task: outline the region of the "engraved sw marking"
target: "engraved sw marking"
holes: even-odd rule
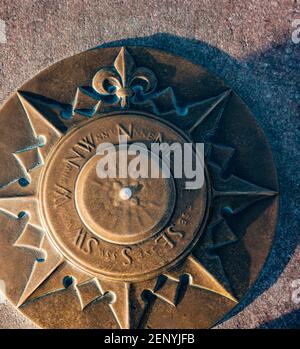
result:
[[[54,204],[55,208],[57,208],[71,201],[72,199],[72,192],[68,189],[58,184],[56,184],[55,187],[56,187],[56,191],[54,193]]]
[[[94,247],[96,247],[99,245],[99,241],[96,238],[87,236],[87,232],[82,228],[81,228],[76,236],[75,241],[75,245],[86,254],[92,254],[94,251]]]

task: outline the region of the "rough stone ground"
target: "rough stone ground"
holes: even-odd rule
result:
[[[171,51],[203,65],[220,77],[245,100],[256,116],[271,143],[280,180],[281,204],[279,223],[274,247],[262,275],[247,297],[230,316],[217,327],[223,328],[291,328],[300,326],[300,305],[292,301],[292,281],[300,278],[300,267],[299,172],[300,62],[300,44],[292,43],[293,20],[300,19],[300,3],[296,0],[267,1],[251,0],[195,0],[191,1],[179,0],[90,1],[78,0],[0,0],[0,18],[6,22],[7,44],[0,44],[0,103],[26,80],[56,61],[98,45],[140,44]],[[0,328],[29,328],[34,326],[4,301],[0,306]]]

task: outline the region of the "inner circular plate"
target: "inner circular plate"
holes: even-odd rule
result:
[[[129,155],[130,149],[127,145],[107,149],[108,154],[97,154],[86,163],[78,176],[75,189],[75,200],[78,213],[86,226],[99,237],[110,242],[120,244],[134,244],[150,237],[165,227],[171,217],[175,204],[176,190],[173,177],[162,172],[161,159],[153,153],[141,147],[135,147],[139,155]],[[104,170],[105,164],[112,169],[111,177],[107,178],[108,173]],[[142,165],[139,173],[135,174],[136,160]],[[159,174],[159,178],[151,178],[151,169]],[[127,173],[120,173],[120,167],[124,167]]]
[[[44,169],[40,186],[40,209],[49,237],[66,257],[80,267],[94,274],[119,280],[126,280],[148,279],[160,273],[164,269],[182,259],[189,251],[199,237],[207,212],[207,184],[196,190],[186,190],[187,177],[173,178],[170,168],[170,178],[111,178],[101,179],[97,172],[101,159],[98,150],[101,145],[117,145],[116,156],[126,157],[129,163],[134,159],[128,152],[127,145],[118,145],[121,130],[132,130],[128,139],[128,144],[143,144],[150,149],[151,144],[158,136],[163,138],[166,144],[186,144],[188,139],[183,137],[180,132],[166,124],[150,116],[122,114],[97,118],[86,123],[68,133],[53,150]],[[160,159],[147,150],[143,156],[148,157],[149,169],[161,171]],[[133,192],[133,196],[127,200],[120,199],[121,188],[128,188]],[[177,237],[175,246],[166,246],[166,232]],[[188,224],[180,218],[190,211]],[[82,145],[87,138],[90,146],[87,150]],[[70,198],[62,203],[62,191]],[[131,262],[129,265],[126,258],[130,258]],[[103,254],[110,252],[104,259]],[[102,134],[106,135],[104,141]],[[147,254],[142,253],[149,250]]]

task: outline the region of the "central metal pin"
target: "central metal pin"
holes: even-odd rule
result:
[[[121,189],[119,193],[119,197],[123,200],[127,200],[131,198],[132,196],[132,192],[130,188],[129,187],[125,187]]]

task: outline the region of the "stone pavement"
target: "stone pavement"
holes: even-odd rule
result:
[[[44,68],[59,60],[96,46],[130,44],[149,46],[170,51],[202,65],[220,77],[243,98],[256,116],[270,142],[277,167],[280,182],[281,204],[278,228],[273,250],[260,278],[246,298],[218,327],[223,328],[291,328],[300,326],[300,305],[292,301],[293,281],[300,279],[300,246],[299,201],[299,167],[300,69],[300,44],[292,42],[293,21],[300,18],[300,2],[296,0],[261,1],[225,0],[136,0],[130,1],[39,0],[0,0],[0,19],[6,22],[6,43],[0,43],[0,102],[27,80]],[[5,302],[0,304],[0,328],[30,328],[35,326]]]

